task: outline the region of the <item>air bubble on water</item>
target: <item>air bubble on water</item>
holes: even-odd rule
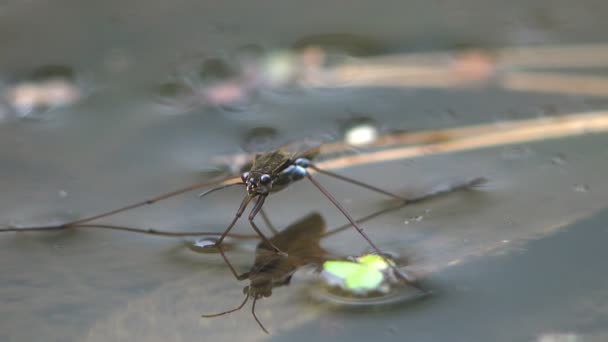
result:
[[[342,133],[344,141],[348,144],[355,146],[362,146],[370,144],[377,140],[379,133],[378,126],[374,120],[366,117],[353,117],[346,120],[340,124],[340,129]]]
[[[219,249],[217,248],[216,243],[219,238],[217,235],[213,237],[205,237],[194,240],[186,240],[185,243],[186,247],[192,251],[205,254],[210,253],[218,253]],[[226,237],[222,243],[222,248],[225,252],[230,250],[235,246],[231,238]]]
[[[346,133],[344,138],[345,142],[351,145],[359,146],[363,145],[367,145],[373,142],[377,139],[378,135],[378,131],[376,127],[371,125],[361,125],[352,128],[348,131]]]
[[[217,243],[217,238],[200,238],[202,239],[197,239],[197,240],[193,242],[193,246],[201,248],[207,248],[215,246],[216,241]]]

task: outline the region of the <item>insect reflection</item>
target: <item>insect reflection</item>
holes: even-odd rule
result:
[[[267,241],[263,240],[257,245],[254,263],[248,272],[238,274],[223,252],[220,252],[237,280],[249,280],[249,285],[244,287],[243,291],[245,298],[239,306],[230,310],[214,314],[201,315],[205,318],[222,316],[242,309],[251,296],[253,300],[251,312],[254,318],[264,332],[269,333],[254,312],[257,299],[271,296],[273,288],[289,284],[294,272],[301,267],[308,265],[321,265],[328,253],[320,247],[320,240],[325,230],[325,222],[318,213],[312,213],[287,227]],[[268,241],[286,253],[286,257],[276,253]]]

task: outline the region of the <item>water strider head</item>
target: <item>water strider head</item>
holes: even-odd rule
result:
[[[247,191],[249,195],[260,195],[264,196],[270,193],[272,186],[273,179],[272,175],[266,173],[255,171],[250,171],[248,172],[244,172],[241,176],[242,181],[245,183]]]

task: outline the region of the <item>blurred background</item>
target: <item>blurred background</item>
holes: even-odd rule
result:
[[[30,233],[3,232],[0,241],[0,341],[78,341],[307,340],[520,341],[603,341],[607,339],[608,281],[605,270],[607,229],[608,172],[608,46],[605,35],[608,4],[603,1],[332,1],[258,1],[254,3],[189,1],[5,1],[0,4],[0,226],[26,226],[54,224],[102,212],[241,169],[249,152],[267,150],[287,142],[311,139],[326,143],[325,166],[343,174],[410,197],[481,175],[490,181],[475,191],[459,192],[394,211],[365,223],[365,230],[380,248],[406,257],[435,294],[423,300],[404,300],[386,305],[348,305],[313,299],[308,281],[297,281],[257,303],[258,315],[271,334],[262,333],[248,310],[213,319],[201,319],[200,314],[224,311],[237,305],[246,282],[237,282],[217,254],[194,254],[181,240],[101,230],[78,230]],[[102,220],[107,223],[177,231],[223,232],[243,197],[242,189],[232,188],[199,200],[195,192]],[[314,211],[321,213],[329,228],[346,221],[309,183],[301,182],[269,198],[265,207],[275,226],[282,228]],[[356,218],[387,207],[386,198],[320,175],[319,179]],[[355,230],[322,239],[322,247],[343,255],[359,255],[369,248]],[[255,242],[233,249],[229,255],[238,269],[245,272],[253,262]],[[234,229],[240,233],[252,233],[245,220]]]

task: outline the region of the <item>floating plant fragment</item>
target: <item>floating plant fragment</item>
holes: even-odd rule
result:
[[[359,257],[342,260],[328,260],[323,263],[319,276],[320,282],[315,286],[310,287],[309,294],[317,301],[334,305],[363,307],[368,306],[391,305],[425,297],[430,293],[422,288],[415,277],[405,271],[397,269],[394,261],[386,256],[381,256],[377,254],[365,254]],[[407,279],[408,286],[401,281],[399,277]]]
[[[321,274],[322,279],[330,286],[338,287],[353,294],[364,296],[374,292],[386,294],[391,290],[391,286],[400,282],[396,272],[400,272],[402,276],[411,281],[412,277],[404,273],[397,270],[393,261],[385,257],[375,254],[366,254],[349,260],[330,260],[324,262]]]

